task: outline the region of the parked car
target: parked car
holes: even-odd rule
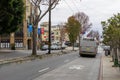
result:
[[[60,48],[56,45],[51,45],[51,49],[54,50],[58,50]]]
[[[70,41],[66,41],[65,44],[65,45],[69,46],[73,46],[72,45]]]
[[[57,45],[59,51],[61,48],[61,46],[59,45]]]
[[[63,43],[61,49],[65,49],[67,46],[65,43]]]
[[[43,45],[41,49],[42,50],[48,50],[48,45]]]

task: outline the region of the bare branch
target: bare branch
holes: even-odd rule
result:
[[[35,5],[35,4],[34,0],[31,0],[32,4]]]
[[[36,12],[37,8],[39,11],[39,15],[35,16],[34,23],[35,26],[49,11],[50,10],[54,9],[57,5],[60,0],[51,0],[51,4],[49,6],[49,0],[31,0],[32,3],[34,7],[34,11],[35,13],[33,14],[36,14],[37,10]],[[42,12],[42,7],[40,6],[48,6],[44,12]]]
[[[74,15],[75,17],[81,24],[82,29],[81,29],[83,32],[88,30],[89,28],[90,30],[91,23],[89,23],[89,18],[86,14],[82,12],[79,12]]]
[[[53,2],[51,4],[52,8],[50,9],[54,9],[57,5],[60,0],[53,0]],[[54,5],[54,6],[53,7],[53,5]]]

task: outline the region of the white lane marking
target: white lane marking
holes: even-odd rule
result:
[[[68,59],[64,61],[65,63],[70,61]]]
[[[38,72],[42,72],[48,70],[50,68],[48,67],[49,68],[45,68],[43,69],[38,71]]]
[[[79,70],[84,68],[84,66],[82,65],[73,65],[68,68],[70,69],[74,69]]]

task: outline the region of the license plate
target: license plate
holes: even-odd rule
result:
[[[86,48],[86,50],[90,50],[90,48]]]

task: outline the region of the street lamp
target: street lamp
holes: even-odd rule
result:
[[[51,0],[49,0],[49,43],[48,54],[51,54]]]

